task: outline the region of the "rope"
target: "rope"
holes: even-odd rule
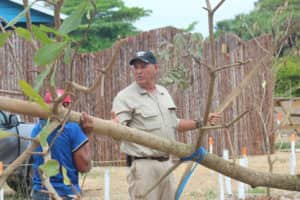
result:
[[[200,162],[204,159],[207,154],[207,151],[202,147],[201,146],[198,150],[191,155],[187,157],[184,157],[179,160],[184,161],[193,161],[197,162],[195,163],[194,164],[190,170],[186,175],[183,180],[177,192],[175,200],[179,200],[182,193],[192,174],[196,168],[198,162],[200,165]]]

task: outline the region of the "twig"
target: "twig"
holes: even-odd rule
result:
[[[178,167],[182,162],[183,161],[179,161],[175,164],[164,173],[152,186],[145,190],[147,191],[140,195],[135,196],[137,197],[135,198],[142,198],[142,199],[146,198],[146,196],[158,186],[164,179]]]
[[[81,189],[81,191],[83,191],[83,187],[85,183],[87,177],[87,173],[86,172],[83,176],[82,182],[80,187]]]
[[[263,47],[261,44],[254,35],[248,26],[248,24],[244,23],[244,25],[247,29],[249,33],[252,37],[256,43],[265,53],[269,54],[273,53]]]
[[[235,123],[239,120],[246,114],[250,111],[248,110],[246,111],[245,111],[237,117],[228,123],[220,125],[212,126],[206,126],[199,128],[202,130],[210,130],[219,129],[226,128],[226,129],[233,125]]]
[[[214,13],[225,1],[226,0],[221,0],[215,7],[212,11]]]
[[[260,64],[270,55],[265,55],[265,56],[261,58],[258,62],[251,70],[242,81],[225,99],[219,106],[216,110],[217,113],[223,112],[223,111],[234,99],[236,97],[240,94],[243,88],[246,87],[255,74],[257,74],[257,73],[260,68]]]
[[[245,64],[246,64],[252,61],[252,59],[249,59],[245,61],[238,61],[238,62],[226,65],[223,66],[218,68],[213,71],[214,73],[222,70],[230,68],[239,66]]]
[[[198,58],[194,55],[192,54],[190,55],[197,64],[201,66],[202,65],[206,67],[206,69],[207,67],[210,72],[212,70],[212,66],[209,65],[201,61],[202,60]]]
[[[88,88],[79,84],[78,84],[74,82],[67,82],[67,84],[69,84],[74,88],[77,90],[87,93],[89,93],[93,91],[98,87],[101,82],[101,80],[104,78],[101,76],[105,76],[105,73],[110,69],[111,69],[114,64],[121,47],[126,41],[127,43],[127,39],[123,39],[118,42],[117,41],[117,46],[112,57],[110,61],[106,66],[105,68],[101,70],[102,73],[98,76],[96,80],[92,86]],[[102,81],[103,83],[105,82],[103,81]]]
[[[213,71],[216,67],[216,62],[217,64],[215,53],[215,43],[213,31],[213,22],[214,12],[212,12],[210,2],[209,0],[206,0],[208,16],[209,34],[210,47],[211,59],[211,68]],[[211,108],[213,95],[214,94],[215,78],[216,78],[215,73],[211,73],[211,70],[209,74],[210,75],[208,93],[207,97],[206,102],[203,120],[204,124],[206,124],[208,120],[209,113]],[[205,130],[198,129],[198,136],[197,141],[194,147],[194,151],[200,146],[203,139]],[[189,164],[186,168],[183,175],[181,177],[180,181],[176,190],[176,194],[178,192],[179,188],[179,187],[182,183],[185,177],[192,167],[192,164]]]
[[[232,153],[233,162],[235,163],[236,159],[236,152],[234,150],[231,138],[230,139],[230,134],[228,128],[225,129],[225,130],[227,138],[227,142],[228,140],[230,150]]]
[[[58,200],[62,200],[62,199],[57,193],[50,182],[48,177],[44,176],[44,174],[42,173],[40,173],[40,177],[43,185],[47,188],[47,191],[44,192],[49,194],[50,197],[51,195],[51,199]]]

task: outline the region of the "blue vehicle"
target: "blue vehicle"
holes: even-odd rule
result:
[[[31,187],[31,169],[32,159],[28,158],[23,164],[23,165],[19,167],[8,177],[7,182],[8,186],[17,192],[17,193],[28,197],[30,193]],[[4,165],[4,168],[11,163],[22,154],[25,150],[30,144],[30,140],[26,140],[16,136],[17,137],[8,137],[0,140],[0,161],[2,161]],[[4,131],[11,132],[23,137],[30,138],[31,132],[35,124],[21,122],[20,118],[18,115],[0,111],[0,129]]]

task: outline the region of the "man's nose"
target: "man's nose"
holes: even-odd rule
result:
[[[142,67],[138,67],[136,68],[135,69],[136,74],[137,73],[141,73],[142,71]]]

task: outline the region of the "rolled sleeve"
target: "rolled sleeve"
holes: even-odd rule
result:
[[[113,102],[113,105],[112,110],[116,115],[119,121],[122,125],[127,125],[128,121],[130,121],[132,118],[132,110],[126,103],[126,101],[122,100],[122,98],[118,96],[117,95]]]

